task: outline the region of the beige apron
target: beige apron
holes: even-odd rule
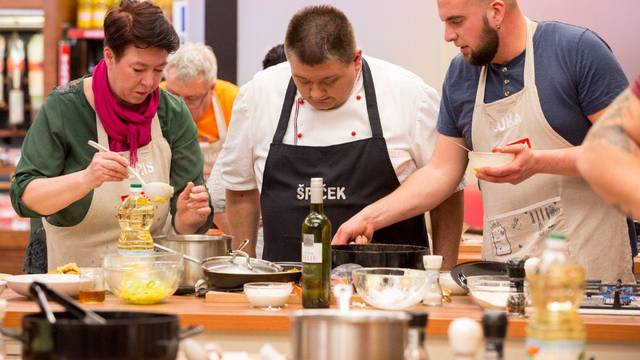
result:
[[[222,109],[215,91],[212,97],[212,101],[218,134],[218,139],[215,141],[210,143],[201,141],[200,146],[204,159],[204,180],[208,179],[217,158],[221,150],[227,134],[227,127]]]
[[[613,282],[620,278],[625,282],[633,282],[634,278],[631,270],[631,255],[628,230],[625,217],[609,206],[596,195],[582,178],[544,174],[538,174],[517,185],[480,182],[484,208],[484,234],[482,254],[484,259],[505,261],[513,257],[530,256],[540,256],[544,248],[544,241],[549,231],[558,231],[567,234],[569,258],[585,267],[587,278]],[[537,24],[527,19],[528,26],[524,76],[524,88],[519,92],[490,104],[484,104],[487,68],[483,68],[480,76],[472,122],[472,142],[476,151],[490,151],[493,147],[507,144],[528,137],[534,150],[568,148],[573,146],[552,129],[543,113],[535,84],[535,72],[533,42],[532,40]]]
[[[103,255],[115,251],[120,230],[117,218],[117,212],[121,202],[121,196],[129,193],[130,180],[121,182],[105,182],[99,187],[93,190],[93,196],[88,212],[80,223],[74,226],[63,227],[51,225],[46,219],[43,223],[46,232],[47,246],[48,269],[54,269],[58,266],[71,262],[75,262],[80,266],[101,266]],[[157,113],[152,121],[151,136],[151,142],[145,146],[138,149],[138,160],[136,168],[145,181],[160,181],[170,183],[171,148],[162,133]],[[162,205],[157,206],[151,231],[152,235],[157,235],[162,229],[169,213],[169,202]],[[98,143],[104,146],[109,147],[107,134],[96,114],[96,119]],[[85,95],[93,108],[93,95],[91,89],[91,79],[84,79],[84,86]],[[128,151],[121,154],[128,158]]]

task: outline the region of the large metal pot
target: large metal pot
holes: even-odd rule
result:
[[[204,259],[217,256],[222,256],[227,255],[231,248],[232,237],[225,235],[169,235],[154,238],[155,242],[170,249],[197,259]],[[201,265],[193,262],[185,262],[184,272],[179,286],[188,286],[193,287],[198,280],[204,278],[203,270]]]
[[[346,311],[332,310],[301,310],[293,313],[291,318],[292,322],[291,341],[293,348],[293,358],[301,360],[328,360],[332,359],[371,360],[403,359],[404,350],[407,342],[407,327],[409,316],[402,312],[378,311]]]

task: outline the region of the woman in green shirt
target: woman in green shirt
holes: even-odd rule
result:
[[[157,234],[161,231],[170,212],[174,230],[178,233],[204,232],[210,227],[212,215],[209,198],[202,179],[203,160],[197,142],[197,131],[183,102],[158,87],[168,54],[176,50],[179,45],[177,34],[160,9],[149,2],[124,1],[108,13],[104,23],[105,37],[104,58],[96,67],[92,76],[76,80],[51,92],[23,143],[22,156],[12,180],[11,195],[14,208],[20,216],[42,218],[47,251],[47,267],[51,269],[69,262],[75,262],[82,266],[100,266],[102,255],[115,249],[119,228],[116,216],[122,195],[127,195],[129,186],[127,165],[133,165],[146,181],[167,181],[180,193],[168,204],[157,207],[152,233]],[[95,140],[116,153],[97,152],[87,145],[88,140]],[[37,269],[45,259],[30,259]],[[41,249],[32,249],[33,254],[42,253]],[[38,233],[37,225],[31,233]]]

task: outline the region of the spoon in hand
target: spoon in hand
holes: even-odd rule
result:
[[[155,202],[162,203],[173,196],[174,190],[172,186],[166,183],[162,182],[151,182],[147,183],[135,169],[130,166],[127,166],[129,172],[135,176],[141,184],[145,193],[151,200]],[[92,140],[88,140],[88,144],[99,151],[106,152],[112,152],[112,151],[100,144]]]

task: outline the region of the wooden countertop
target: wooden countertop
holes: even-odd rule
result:
[[[286,309],[272,312],[249,308],[246,303],[205,303],[203,299],[192,296],[173,296],[163,304],[143,306],[125,305],[113,296],[109,295],[103,304],[88,305],[87,308],[102,311],[117,310],[162,312],[179,314],[182,325],[201,324],[208,330],[247,332],[288,332],[290,327],[289,315],[294,311],[300,309],[300,305],[288,305]],[[610,341],[640,341],[640,316],[581,315],[586,325],[589,340]],[[445,304],[441,307],[433,307],[415,306],[415,310],[429,311],[429,321],[428,334],[445,336],[449,325],[453,319],[465,316],[480,321],[483,310],[467,296],[455,296],[452,303]],[[23,315],[39,311],[35,303],[8,289],[0,296],[8,301],[4,322],[5,326],[17,328]],[[525,337],[526,319],[509,319],[508,336],[512,338],[521,338]],[[54,310],[60,310],[60,307],[54,306]]]

